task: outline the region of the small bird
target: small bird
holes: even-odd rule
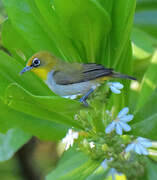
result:
[[[22,74],[27,71],[31,71],[38,75],[49,87],[53,92],[63,97],[70,97],[78,95],[83,95],[81,99],[80,100],[83,104],[87,106],[88,105],[86,101],[89,95],[93,92],[95,88],[111,78],[123,78],[127,79],[136,80],[136,78],[116,72],[111,68],[106,68],[102,65],[93,63],[89,63],[85,64],[81,63],[71,63],[63,61],[56,57],[52,54],[46,51],[42,51],[33,55],[28,61],[26,67],[19,73]]]

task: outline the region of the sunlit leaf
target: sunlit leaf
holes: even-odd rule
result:
[[[45,140],[59,140],[63,137],[64,137],[67,131],[68,127],[55,123],[51,122],[41,118],[36,118],[38,117],[28,115],[12,109],[7,106],[4,102],[0,100],[0,110],[1,108],[0,115],[0,131],[4,133],[9,129],[17,127],[21,129],[26,132],[30,133],[30,134],[38,137]]]
[[[157,126],[157,113],[156,109],[157,105],[157,88],[150,97],[148,101],[146,103],[137,113],[132,121],[131,120],[132,125],[132,129],[131,134],[133,134],[137,136],[140,136],[155,140],[157,140],[157,130],[156,132]]]
[[[80,152],[75,151],[74,149],[70,149],[69,151],[65,152],[57,168],[48,175],[46,179],[49,180],[55,179],[62,180],[60,179],[64,180],[62,179],[68,180],[66,179],[73,180],[78,179],[83,180],[85,179],[99,166],[100,162],[90,160],[90,158],[84,154]]]
[[[144,105],[149,97],[157,86],[157,77],[156,79],[157,71],[157,51],[156,51],[153,56],[149,66],[148,69],[144,75],[140,89],[140,95],[139,100],[137,106],[137,110]]]
[[[4,102],[10,107],[18,111],[40,118],[52,121],[58,123],[69,125],[76,127],[81,127],[74,119],[74,115],[77,113],[81,106],[79,102],[59,97],[51,96],[53,97],[43,96],[35,96],[31,94],[18,85],[16,84],[12,84],[7,88]]]

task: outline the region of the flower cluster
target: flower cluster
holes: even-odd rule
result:
[[[107,177],[112,177],[112,179],[116,179],[117,177],[122,178],[125,172],[123,170],[116,168],[120,165],[115,165],[117,161],[117,154],[114,156],[118,149],[118,154],[125,155],[120,160],[122,163],[126,161],[126,158],[130,157],[132,158],[136,157],[141,158],[138,156],[132,156],[132,152],[141,155],[149,155],[151,151],[150,148],[148,152],[148,148],[153,147],[153,143],[148,139],[141,137],[128,136],[124,136],[124,133],[131,131],[131,126],[128,124],[134,119],[134,115],[129,113],[129,108],[124,106],[116,116],[113,115],[112,111],[108,110],[104,110],[105,118],[105,122],[108,122],[107,126],[104,122],[104,131],[97,135],[96,126],[97,125],[93,119],[93,114],[95,118],[94,112],[88,111],[80,111],[80,113],[75,115],[75,120],[76,120],[83,124],[86,130],[84,133],[84,131],[79,133],[71,129],[69,129],[66,135],[62,140],[65,145],[65,151],[72,147],[76,139],[80,136],[79,140],[77,141],[80,149],[84,151],[88,151],[92,158],[96,158],[103,157],[105,160],[102,162],[100,167],[105,169],[110,168],[107,174]],[[120,94],[123,87],[125,87],[121,83],[117,82],[110,82],[106,84],[112,92],[116,94]],[[112,140],[113,147],[109,147]],[[129,168],[134,167],[134,165],[130,164]],[[122,145],[117,148],[116,148],[117,144]],[[137,167],[140,167],[140,161]],[[108,160],[104,158],[110,158]],[[86,138],[81,138],[84,136]]]
[[[106,134],[112,133],[114,131],[119,135],[123,135],[123,132],[127,132],[131,130],[131,126],[127,124],[132,120],[133,120],[134,116],[133,114],[127,114],[129,113],[129,109],[128,107],[124,107],[118,114],[115,119],[112,119],[110,123],[106,126],[105,131]],[[140,137],[139,136],[136,140],[132,140],[134,141],[126,146],[125,151],[127,153],[133,151],[141,155],[148,155],[148,150],[146,149],[152,146],[152,142],[150,140]],[[71,129],[69,129],[67,134],[66,135],[62,140],[62,141],[65,145],[65,150],[67,150],[71,147],[73,146],[74,140],[78,138],[79,134]],[[112,92],[118,94],[122,93],[121,92],[120,90],[124,87],[121,83],[117,82],[108,82],[107,84]],[[95,145],[93,141],[92,140],[89,144],[89,145],[91,148],[91,149],[95,147]],[[112,113],[108,110],[106,110],[106,114],[108,114],[111,119],[112,117]]]

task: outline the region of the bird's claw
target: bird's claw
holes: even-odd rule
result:
[[[79,101],[80,102],[86,107],[88,107],[89,106],[86,100],[81,98]]]

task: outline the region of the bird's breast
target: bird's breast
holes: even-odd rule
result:
[[[78,83],[63,85],[57,84],[54,79],[53,76],[54,71],[49,72],[47,78],[46,83],[53,92],[61,96],[68,96],[84,94],[89,91],[89,89],[93,88],[95,89],[99,84],[95,82],[91,81],[82,82]]]

